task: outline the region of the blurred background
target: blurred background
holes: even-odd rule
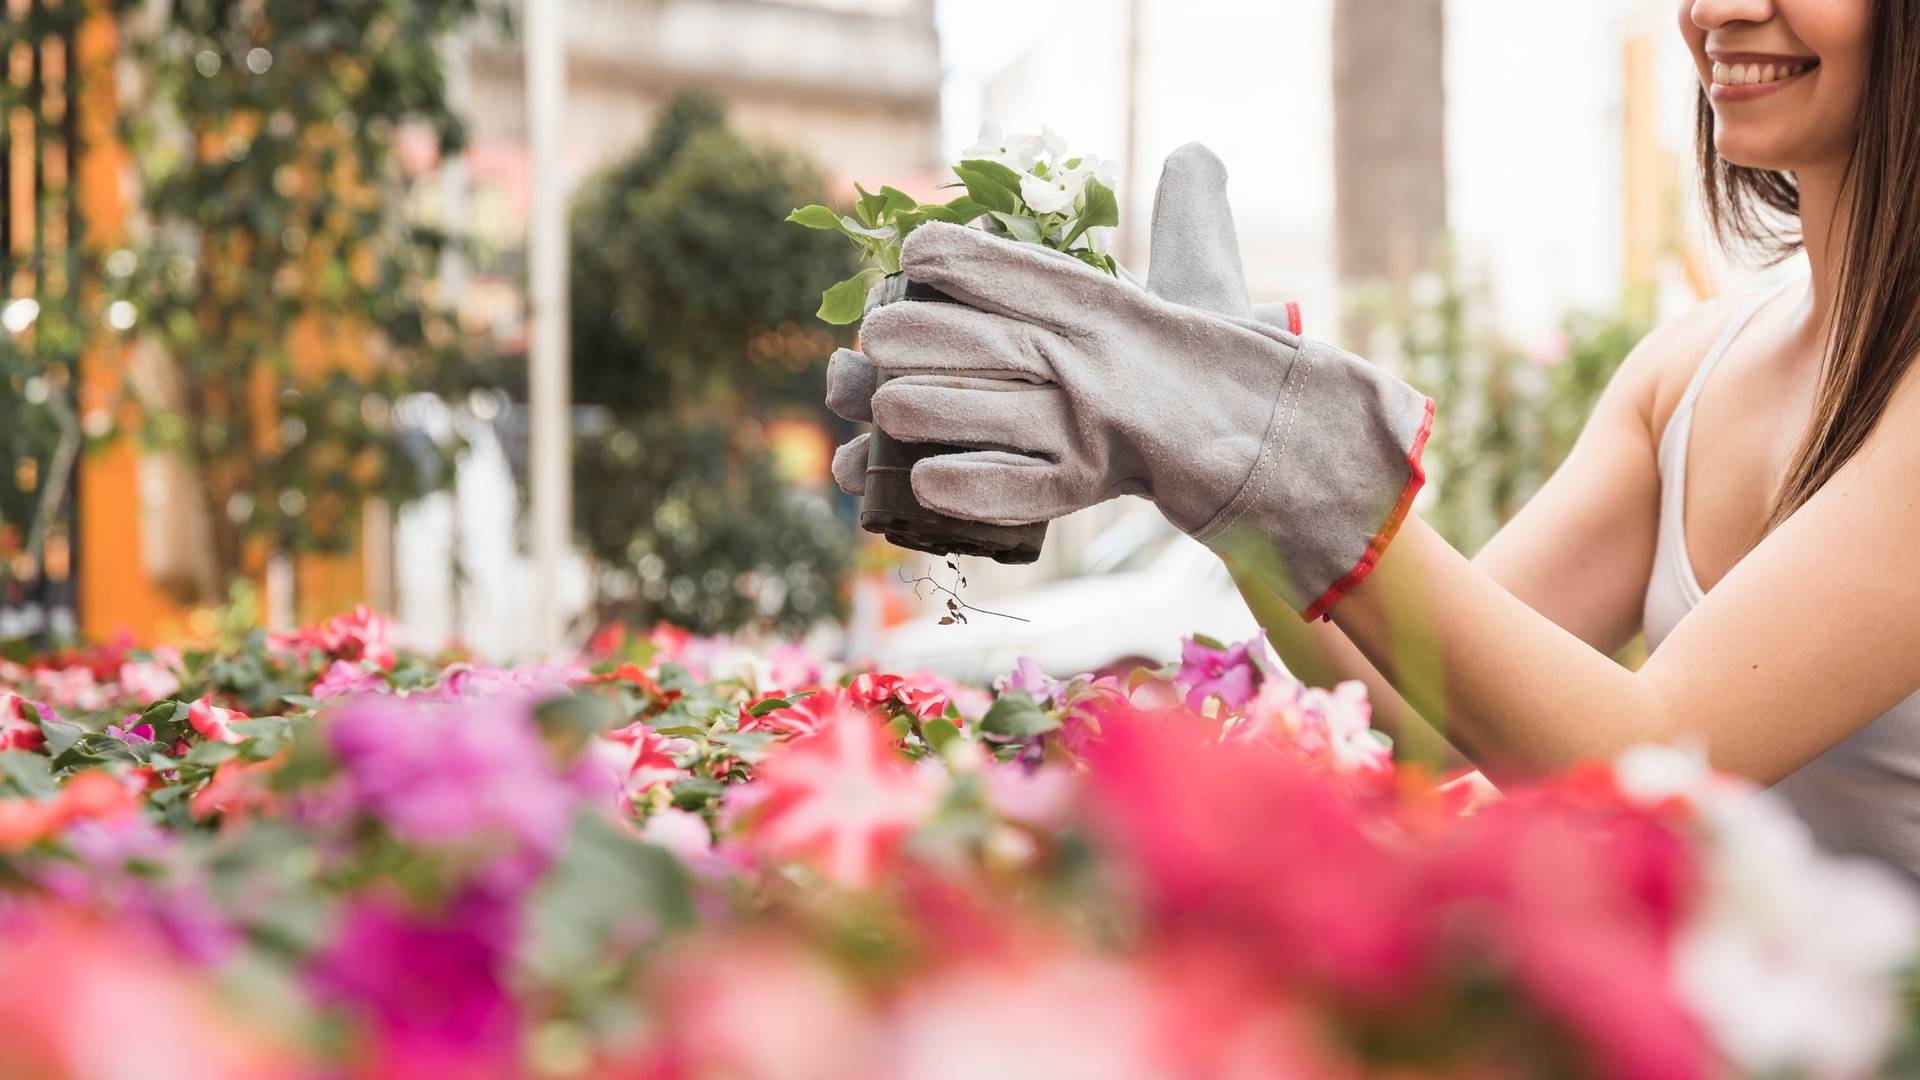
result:
[[[588,0],[513,1],[6,0],[0,62],[0,640],[22,647],[123,636],[144,642],[200,633],[224,603],[285,626],[363,603],[394,613],[407,642],[516,661],[556,653],[608,628],[670,622],[709,634],[809,636],[825,648],[979,678],[1028,653],[1058,674],[1171,655],[1183,633],[1244,637],[1255,626],[1213,558],[1130,499],[1054,523],[1040,563],[1016,568],[966,560],[966,600],[1012,616],[937,627],[938,604],[904,581],[945,568],[857,531],[857,505],[830,485],[831,448],[854,431],[820,407],[827,355],[852,337],[813,318],[820,291],[854,267],[845,241],[782,223],[795,205],[851,202],[854,181],[929,197],[982,122],[1061,132],[1075,148],[1121,161],[1121,261],[1144,272],[1152,188],[1164,154],[1197,139],[1225,158],[1255,299],[1300,301],[1307,330],[1390,365],[1441,402],[1422,512],[1469,552],[1485,541],[1560,460],[1614,365],[1653,323],[1754,277],[1710,249],[1695,206],[1690,147],[1693,77],[1668,0],[1549,5],[1516,0]]]

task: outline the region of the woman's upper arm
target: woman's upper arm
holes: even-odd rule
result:
[[[1686,382],[1728,319],[1727,303],[1713,302],[1698,307],[1643,339],[1613,377],[1568,457],[1542,488],[1472,561],[1521,601],[1602,652],[1615,653],[1640,631],[1644,594],[1653,564],[1659,513],[1658,437]]]
[[[1866,445],[1798,511],[1746,555],[1679,624],[1642,670],[1673,728],[1703,736],[1716,763],[1764,781],[1777,779],[1822,753],[1920,689],[1920,574],[1913,568],[1920,535],[1920,376],[1914,376],[1897,393]]]

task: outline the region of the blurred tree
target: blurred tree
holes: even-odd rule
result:
[[[0,186],[0,639],[18,634],[43,641],[70,633],[74,602],[71,560],[73,474],[83,441],[75,403],[81,359],[103,324],[106,309],[98,290],[99,264],[77,189],[81,149],[79,103],[84,81],[76,36],[90,11],[84,4],[12,3],[0,27]]]
[[[351,547],[366,497],[403,501],[444,481],[442,454],[392,423],[391,405],[401,394],[453,377],[459,366],[455,332],[429,288],[446,236],[406,218],[406,192],[440,158],[460,151],[465,131],[449,100],[442,49],[448,37],[484,11],[488,0],[334,0],[318,5],[302,0],[176,0],[128,19],[140,83],[122,126],[140,173],[146,239],[107,260],[114,285],[139,317],[134,331],[149,344],[135,371],[147,439],[190,463],[220,595],[259,550],[338,551]]]
[[[1436,264],[1446,224],[1444,0],[1342,0],[1334,5],[1332,24],[1336,248],[1340,283],[1364,288],[1385,282],[1402,289],[1413,276]],[[1363,308],[1349,308],[1345,333],[1354,348],[1364,347],[1368,329]]]
[[[584,185],[572,210],[572,335],[574,391],[578,402],[600,407],[606,422],[583,430],[577,456],[576,526],[601,568],[601,613],[639,621],[667,618],[706,632],[762,623],[792,633],[838,611],[853,542],[821,493],[795,491],[776,477],[760,420],[785,411],[832,422],[822,408],[825,360],[842,339],[814,319],[820,286],[852,273],[851,249],[836,237],[784,224],[792,207],[824,200],[827,185],[816,169],[796,155],[748,143],[727,126],[722,105],[707,95],[686,94],[667,104],[646,144]]]

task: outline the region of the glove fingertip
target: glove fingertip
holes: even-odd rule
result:
[[[871,422],[871,400],[877,387],[877,372],[871,360],[863,354],[850,349],[841,348],[834,353],[828,364],[826,403],[829,409],[845,419],[854,422]]]
[[[857,497],[865,495],[865,477],[869,456],[870,434],[862,434],[837,448],[834,454],[831,469],[835,482],[846,494]]]

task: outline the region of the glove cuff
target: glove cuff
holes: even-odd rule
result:
[[[1433,401],[1366,361],[1318,341],[1296,337],[1298,353],[1279,392],[1259,457],[1238,493],[1195,537],[1239,568],[1249,569],[1308,621],[1324,618],[1336,602],[1368,576],[1403,522],[1426,477],[1421,457],[1435,417]]]

